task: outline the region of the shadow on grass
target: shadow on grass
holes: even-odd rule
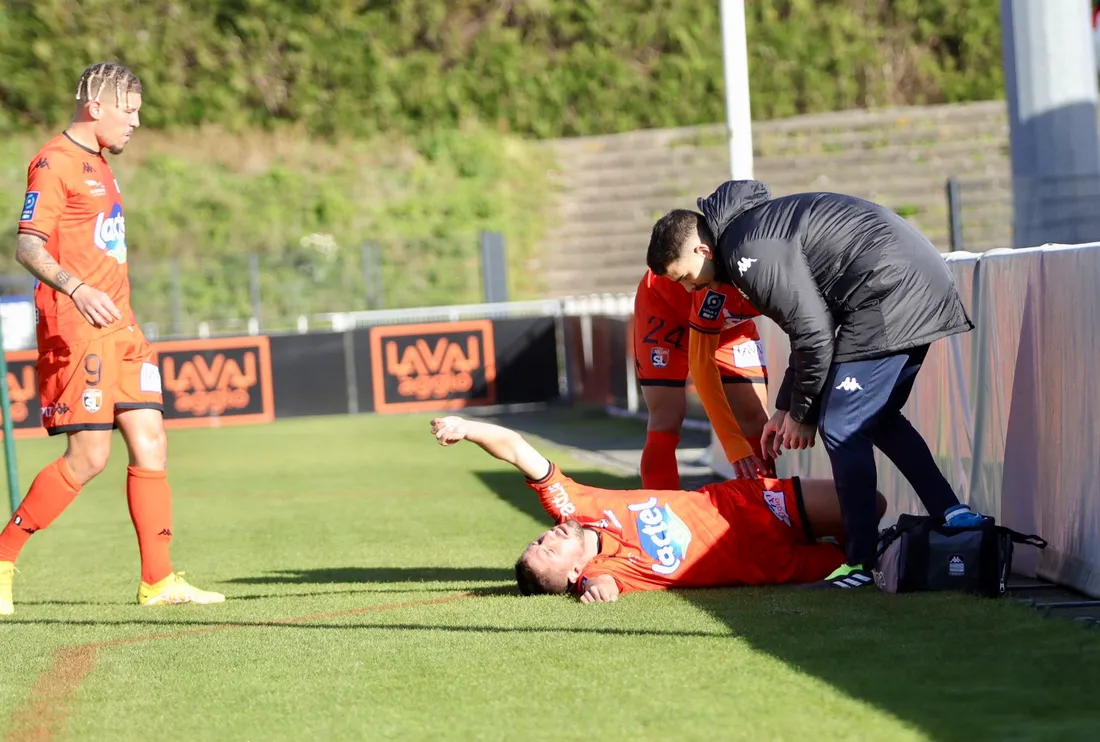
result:
[[[233,602],[247,600],[282,599],[293,598],[369,594],[444,593],[453,593],[461,589],[461,585],[454,585],[435,587],[426,587],[420,584],[410,582],[403,584],[392,583],[371,585],[366,583],[349,590],[320,590],[238,594],[234,593],[227,594],[227,599]],[[37,600],[19,601],[16,606],[95,606],[128,607],[137,605],[135,601],[121,599],[113,601],[69,600]],[[505,581],[512,578],[512,574],[509,570],[508,576],[493,581]],[[288,580],[280,584],[304,584]],[[225,580],[227,584],[241,580]],[[273,584],[266,582],[254,584]],[[258,580],[259,578],[244,578]],[[494,590],[505,588],[490,588]],[[334,582],[330,584],[341,584]]]
[[[644,421],[611,417],[601,409],[590,409],[563,407],[531,412],[512,413],[505,415],[486,416],[482,418],[505,426],[526,435],[533,435],[552,443],[584,450],[624,451],[641,450],[646,438],[646,425]],[[691,429],[685,429],[682,434],[682,446],[697,446],[704,447],[709,444],[709,436],[705,433]],[[476,410],[471,410],[471,417],[476,416]]]
[[[432,567],[344,567],[301,570],[281,570],[258,576],[227,579],[225,584],[246,584],[253,585],[276,584],[337,584],[356,583],[467,582],[499,582],[514,579],[514,573],[511,569],[479,567],[460,568]]]
[[[199,620],[193,621],[137,619],[131,620],[120,619],[100,621],[88,619],[17,619],[7,622],[14,624],[72,626],[132,626],[173,627],[182,629],[213,630],[260,627],[297,630],[387,630],[489,634],[552,634],[561,633],[618,637],[634,637],[645,636],[658,637],[729,638],[728,634],[721,632],[663,630],[649,629],[626,629],[603,627],[590,628],[578,627],[527,627],[488,625],[480,626],[419,623],[337,623],[282,620],[234,621],[219,621]],[[148,638],[155,639],[164,637],[157,635]]]
[[[809,675],[818,677],[849,696],[872,705],[914,725],[936,740],[1015,739],[1100,739],[1100,708],[1094,701],[1100,683],[1100,633],[1067,622],[1042,620],[1037,613],[1008,598],[998,601],[959,595],[889,595],[873,590],[856,593],[807,593],[792,586],[759,590],[686,590],[679,593],[686,601],[714,616],[754,647]]]
[[[915,726],[935,740],[1015,739],[1100,739],[1100,706],[1095,700],[1100,683],[1100,633],[1068,622],[1048,621],[1009,598],[993,600],[954,595],[891,596],[872,589],[858,592],[807,592],[792,586],[765,588],[741,588],[676,591],[679,597],[721,621],[734,635],[801,672],[821,679],[848,696],[871,705]],[[544,525],[552,522],[518,474],[479,471],[478,476],[502,500]],[[564,472],[580,483],[612,489],[637,488],[637,478],[592,471]],[[668,635],[696,635],[669,627]]]

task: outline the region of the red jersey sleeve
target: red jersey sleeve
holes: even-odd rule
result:
[[[578,515],[578,507],[585,494],[586,488],[562,473],[555,463],[551,462],[549,473],[543,478],[539,480],[528,480],[527,485],[538,494],[542,506],[556,523],[563,522]]]
[[[45,157],[39,157],[28,167],[27,188],[18,226],[18,232],[34,235],[48,241],[56,228],[67,202],[68,191],[60,170],[64,166],[59,162],[51,165]]]

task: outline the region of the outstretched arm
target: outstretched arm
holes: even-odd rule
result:
[[[515,431],[494,424],[469,420],[456,416],[443,417],[431,420],[431,431],[441,445],[446,446],[465,440],[475,443],[492,456],[513,465],[530,480],[539,480],[547,476],[550,470],[550,462],[540,454]]]

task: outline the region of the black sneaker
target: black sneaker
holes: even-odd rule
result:
[[[808,589],[855,589],[874,585],[874,579],[871,573],[860,565],[846,565],[840,567],[823,580],[802,586]]]

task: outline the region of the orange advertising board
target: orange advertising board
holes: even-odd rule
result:
[[[490,320],[465,321],[373,327],[370,331],[371,363],[374,409],[379,413],[390,413],[456,409],[496,403],[496,375],[493,325]]]
[[[269,338],[260,336],[232,338],[159,342],[152,344],[157,353],[163,389],[165,428],[174,428],[267,422],[274,419],[273,388]],[[35,366],[38,351],[7,352],[8,376],[7,380],[11,403],[12,422],[16,438],[47,435],[42,427]]]

